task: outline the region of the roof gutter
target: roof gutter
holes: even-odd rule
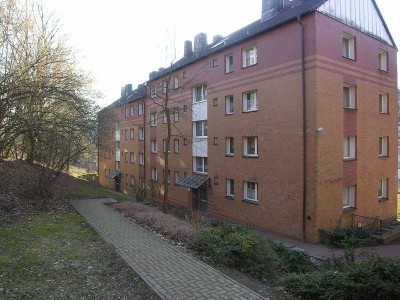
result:
[[[302,235],[303,241],[306,241],[306,222],[307,200],[307,137],[306,133],[307,129],[306,106],[306,89],[305,66],[305,48],[304,25],[301,21],[301,14],[296,17],[301,29],[301,58],[302,80],[302,122],[303,140],[302,144],[303,160],[303,179],[302,186],[303,184],[302,207]]]

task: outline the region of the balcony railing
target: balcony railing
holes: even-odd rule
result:
[[[352,224],[353,226],[373,233],[378,232],[381,228],[382,224],[382,220],[376,218],[372,218],[363,216],[356,215],[352,215]]]

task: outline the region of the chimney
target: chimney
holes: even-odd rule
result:
[[[193,48],[192,41],[188,40],[186,42],[185,40],[184,47],[184,57],[187,58],[191,57],[193,54]]]
[[[121,97],[122,99],[125,95],[125,86],[121,87]]]
[[[128,96],[132,94],[132,84],[126,84],[125,87],[125,96]]]
[[[194,37],[194,53],[198,53],[205,50],[206,49],[208,44],[207,41],[207,34],[205,33],[200,33]]]
[[[213,38],[213,44],[216,44],[223,40],[223,36],[221,35],[215,35]]]

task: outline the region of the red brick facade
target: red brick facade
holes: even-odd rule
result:
[[[303,216],[303,138],[301,44],[301,26],[295,20],[235,45],[176,71],[181,86],[191,79],[188,85],[174,94],[174,105],[180,108],[179,122],[174,122],[173,133],[179,141],[179,153],[174,153],[174,143],[171,142],[169,199],[171,204],[192,208],[192,191],[175,185],[175,172],[179,172],[179,178],[192,173],[192,110],[183,108],[192,106],[192,88],[203,83],[208,85],[207,110],[208,132],[208,174],[210,181],[207,212],[209,216],[232,220],[300,239],[303,231],[303,217],[306,218],[306,240],[313,242],[320,240],[318,230],[350,225],[352,214],[384,219],[396,215],[397,177],[397,90],[396,49],[376,39],[315,11],[302,18],[305,31],[306,126],[307,138],[306,215]],[[130,184],[126,184],[126,175],[135,177],[137,185],[141,179],[150,182],[152,168],[157,168],[158,182],[162,181],[164,160],[162,150],[166,127],[160,117],[155,128],[149,124],[150,114],[159,112],[158,100],[145,98],[113,108],[115,120],[119,120],[121,133],[121,184],[123,192],[128,192]],[[113,158],[107,159],[106,149],[100,149],[99,170],[100,184],[114,189],[115,183],[105,177],[105,170],[115,170],[115,149],[111,149]],[[343,58],[342,45],[343,31],[356,37],[356,61]],[[343,109],[343,84],[356,85],[357,110]],[[251,45],[257,46],[257,64],[242,69],[242,49]],[[343,139],[347,136],[356,136],[356,159],[343,160]],[[343,186],[357,186],[355,208],[343,210]],[[257,91],[258,111],[243,112],[243,93]],[[244,182],[257,182],[258,203],[244,201]],[[243,150],[245,137],[257,137],[258,157],[246,157]],[[378,201],[378,181],[385,178],[389,181],[388,200]],[[378,49],[387,50],[389,62],[388,72],[378,70]],[[389,114],[380,114],[378,105],[379,93],[387,93],[389,97]],[[378,157],[380,135],[389,137],[389,157]],[[225,55],[233,55],[233,73],[225,74]],[[233,114],[225,114],[225,96],[233,96]],[[226,155],[226,137],[234,138],[234,156]],[[227,179],[234,179],[234,197],[227,197]],[[145,116],[138,116],[138,103],[145,103]],[[145,141],[137,139],[140,126],[145,127]],[[134,129],[134,139],[125,139],[125,130]],[[145,166],[139,166],[139,153],[145,153]],[[151,153],[151,141],[157,140],[157,153]],[[161,199],[160,190],[155,189],[151,197]],[[134,152],[136,162],[130,163],[130,152]],[[134,116],[130,115],[130,106],[134,106]],[[149,84],[163,85],[157,80]],[[129,157],[125,163],[125,151]],[[190,141],[185,145],[184,137]],[[197,74],[194,79],[189,74]],[[129,112],[126,118],[125,107]]]

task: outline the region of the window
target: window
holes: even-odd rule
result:
[[[162,90],[165,95],[167,92],[167,82],[165,81],[162,82],[163,89]]]
[[[379,187],[378,198],[381,199],[388,199],[388,179],[382,179],[384,180],[379,180]]]
[[[178,89],[179,87],[179,78],[180,77],[176,76],[174,78],[174,89]]]
[[[244,199],[249,201],[258,202],[258,184],[254,182],[249,182],[245,181],[244,184]]]
[[[218,137],[214,137],[213,140],[213,145],[218,145]]]
[[[345,186],[343,190],[343,208],[350,208],[355,207],[356,191],[356,186]]]
[[[351,109],[356,109],[356,87],[354,86],[344,86],[343,89],[343,94],[344,108]]]
[[[344,159],[355,159],[356,157],[356,137],[354,136],[347,136],[349,137],[344,137],[343,149],[344,153],[343,155]]]
[[[133,116],[134,114],[134,106],[132,106],[134,105],[130,106],[130,115]]]
[[[155,140],[151,140],[151,153],[157,153],[157,141]]]
[[[175,184],[177,184],[179,180],[179,171],[175,171],[174,174],[175,180]]]
[[[179,139],[175,139],[174,142],[174,153],[179,153],[179,149],[180,151],[179,146]]]
[[[233,97],[231,94],[230,96],[226,96],[225,101],[225,109],[226,107],[225,112],[227,114],[232,114],[234,113],[233,102]]]
[[[157,179],[157,169],[155,168],[151,168],[151,180],[156,181]]]
[[[232,54],[225,56],[225,73],[227,74],[233,72],[233,54]]]
[[[125,184],[128,185],[129,183],[129,175],[127,174],[125,174]]]
[[[134,152],[130,152],[130,162],[132,165],[135,161],[135,159]]]
[[[343,45],[343,57],[355,60],[355,37],[349,34],[345,33],[343,33],[343,37],[342,41]]]
[[[143,127],[139,127],[138,130],[138,136],[139,140],[144,140],[144,129]]]
[[[232,198],[234,197],[234,180],[232,179],[227,179],[226,184],[227,189],[226,192],[226,196]]]
[[[208,172],[207,157],[195,157],[193,158],[194,164],[194,168],[193,166],[194,172],[204,173],[206,173]]]
[[[257,92],[255,91],[251,91],[249,92],[243,93],[243,111],[246,112],[257,111],[258,107],[257,100]]]
[[[130,140],[134,140],[134,128],[131,128],[130,131]]]
[[[143,103],[139,103],[138,106],[138,115],[143,115],[144,113],[144,104]]]
[[[388,155],[388,141],[389,137],[387,136],[382,136],[380,137],[379,138],[379,156],[382,157],[387,157]]]
[[[144,165],[145,159],[144,153],[139,153],[139,163],[140,165]]]
[[[197,137],[207,137],[208,132],[207,121],[196,121],[198,122],[194,122],[194,136]]]
[[[150,126],[154,127],[157,126],[157,120],[156,113],[151,113],[150,116]]]
[[[168,141],[167,139],[163,139],[163,152],[166,153],[167,153],[168,150],[168,154],[170,152],[168,148],[169,148],[168,145]]]
[[[258,155],[258,138],[256,137],[245,137],[243,142],[244,148],[244,156],[255,157],[259,156]]]
[[[164,111],[163,113],[163,123],[166,124],[167,122],[167,115]]]
[[[165,169],[163,169],[163,175],[165,180],[165,177],[167,174],[167,182],[170,183],[170,171],[169,169],[166,175]]]
[[[128,140],[129,134],[128,129],[125,129],[124,132],[124,136],[125,140]]]
[[[193,93],[193,102],[195,103],[205,101],[207,101],[207,85],[205,84],[202,85],[194,88]]]
[[[379,94],[379,113],[382,114],[388,114],[388,94],[384,93],[380,93],[382,94]]]
[[[128,161],[128,152],[126,151],[124,155],[125,159],[125,163],[128,163],[129,159]]]
[[[379,66],[379,70],[386,71],[388,71],[388,54],[387,52],[382,50],[382,51],[379,52],[378,56]]]
[[[136,185],[135,184],[135,177],[133,176],[130,177],[131,185],[132,186]]]
[[[217,67],[218,65],[218,60],[217,59],[213,59],[212,64],[213,67]]]
[[[128,117],[129,116],[129,112],[127,107],[125,107],[125,117]]]
[[[231,156],[235,155],[234,154],[234,139],[233,137],[230,137],[226,138],[226,155]]]
[[[257,62],[257,49],[255,45],[242,49],[242,60],[243,58],[242,64],[243,68],[245,68],[256,64]]]
[[[185,71],[183,71],[183,78],[186,79],[187,77],[187,72]]]
[[[218,106],[218,98],[213,98],[213,106]]]
[[[188,144],[188,139],[186,138],[183,139],[183,144],[186,145]]]
[[[179,108],[175,108],[174,111],[174,122],[179,122],[180,114],[180,110]]]
[[[120,170],[120,161],[116,161],[116,165],[115,163],[116,170]]]
[[[157,87],[155,86],[151,86],[150,89],[150,98],[155,98],[156,96],[157,91]]]

